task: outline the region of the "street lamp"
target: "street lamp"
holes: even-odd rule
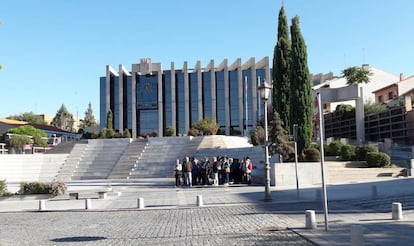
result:
[[[264,127],[265,137],[264,145],[265,149],[265,196],[264,200],[266,201],[270,201],[272,200],[271,196],[270,187],[270,173],[268,143],[268,130],[267,109],[267,102],[269,98],[270,94],[271,89],[272,91],[272,86],[269,84],[264,80],[262,85],[258,88],[260,92],[261,98],[263,102],[264,106],[264,121],[265,129]]]

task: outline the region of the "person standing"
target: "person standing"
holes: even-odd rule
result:
[[[179,160],[180,159],[177,159],[175,165],[174,169],[175,173],[175,187],[179,187],[181,186],[182,170],[182,165]]]
[[[230,166],[229,158],[228,157],[224,157],[223,161],[224,177],[224,185],[227,186],[229,185]]]
[[[190,157],[185,157],[184,161],[183,162],[183,169],[184,181],[184,185],[191,187],[192,185],[192,163],[189,158]]]
[[[218,157],[213,157],[212,161],[213,163],[212,169],[213,177],[213,186],[218,186],[219,184],[219,179],[218,172],[219,172],[218,168],[220,164],[217,158]]]
[[[246,180],[247,184],[251,184],[251,174],[253,167],[252,161],[251,161],[249,157],[246,157],[246,163],[245,161],[246,169]]]

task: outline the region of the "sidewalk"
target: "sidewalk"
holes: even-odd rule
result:
[[[414,240],[414,236],[412,232],[414,225],[414,210],[409,206],[409,210],[405,209],[403,201],[393,201],[388,199],[400,196],[414,195],[414,178],[396,178],[364,183],[355,183],[327,186],[328,210],[328,231],[325,230],[325,218],[323,213],[320,186],[306,187],[300,187],[298,193],[295,187],[271,187],[272,202],[264,202],[264,186],[237,185],[213,187],[200,186],[189,188],[174,188],[172,179],[154,180],[144,180],[140,182],[128,181],[114,181],[97,182],[93,181],[69,182],[67,194],[62,196],[49,199],[42,197],[33,197],[22,200],[18,199],[10,199],[0,200],[0,212],[39,211],[40,200],[46,199],[44,211],[68,211],[85,210],[88,198],[90,203],[88,210],[98,211],[115,210],[138,210],[138,199],[142,198],[146,209],[171,209],[198,208],[197,196],[202,199],[203,207],[253,205],[263,206],[263,210],[269,209],[285,218],[289,228],[318,245],[350,245],[351,239],[351,227],[356,224],[363,235],[364,245],[406,245]],[[369,200],[373,198],[385,199],[385,207],[389,201],[389,209],[382,211],[373,206],[373,209],[360,209],[344,202],[354,199]],[[309,209],[315,209],[317,229],[305,229],[305,212]],[[391,210],[392,202],[402,202],[403,212],[403,220],[392,220]],[[79,192],[79,200],[70,200],[68,193]],[[107,199],[99,199],[98,191],[107,191]],[[112,191],[108,191],[108,187],[112,187]]]

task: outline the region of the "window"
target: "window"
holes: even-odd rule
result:
[[[378,102],[380,102],[381,104],[382,100],[382,96],[378,96]]]
[[[389,100],[393,99],[393,92],[389,92],[388,94],[388,98]]]

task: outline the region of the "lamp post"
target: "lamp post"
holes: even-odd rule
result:
[[[264,123],[265,139],[264,143],[265,151],[265,195],[264,200],[266,201],[270,201],[272,200],[271,196],[270,187],[270,166],[269,161],[268,140],[268,135],[267,104],[272,86],[265,81],[263,81],[263,85],[258,88],[260,92],[261,98],[263,102],[264,106]]]

